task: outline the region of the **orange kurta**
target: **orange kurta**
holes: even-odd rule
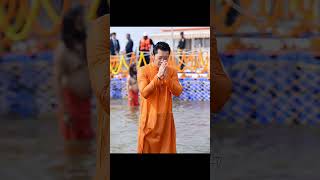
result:
[[[138,153],[176,153],[176,134],[173,114],[172,111],[172,95],[179,96],[183,89],[178,79],[177,72],[174,68],[168,66],[167,75],[165,79],[161,80],[160,81],[157,77],[158,68],[152,63],[142,67],[138,71],[138,83],[141,99],[140,116],[138,134]]]

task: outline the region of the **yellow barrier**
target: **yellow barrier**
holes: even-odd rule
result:
[[[35,0],[31,1],[31,7],[28,6],[30,1],[26,0],[2,0],[0,3],[0,32],[4,32],[5,36],[11,40],[16,41],[22,40],[26,38],[32,30],[31,26],[35,25],[34,29],[36,34],[42,36],[48,36],[57,35],[59,31],[62,20],[62,16],[66,11],[70,9],[71,5],[71,0],[64,0],[62,10],[60,13],[56,12],[52,5],[51,1],[47,0]],[[40,24],[37,20],[38,15],[41,7],[43,7],[49,18],[52,22],[53,26],[49,31],[44,28]],[[91,4],[88,12],[86,16],[88,20],[92,19],[96,17],[96,13],[100,0],[94,0]],[[90,2],[87,0],[80,1],[80,3],[84,4]],[[9,23],[14,19],[14,24]],[[6,12],[4,7],[8,7]],[[18,32],[19,28],[22,30]]]
[[[25,17],[27,17],[26,23],[20,32],[16,32],[11,26],[7,26],[6,30],[4,31],[6,36],[12,40],[19,41],[17,40],[25,39],[28,35],[28,34],[31,30],[32,23],[33,23],[36,18],[37,14],[39,10],[40,5],[40,1],[38,0],[34,0],[32,6],[31,11],[29,11],[29,15]],[[4,21],[8,19],[5,17],[3,7],[0,7],[0,27],[3,27],[4,24],[10,24],[7,22]]]
[[[16,31],[21,28],[24,24],[25,20],[25,17],[28,11],[28,4],[27,0],[21,0],[19,4],[19,10],[17,11],[16,22],[13,26],[14,31]]]
[[[52,6],[48,0],[41,0],[42,4],[42,5],[44,9],[47,13],[48,15],[54,23],[55,24],[59,21],[60,21],[61,18],[55,11],[52,7]],[[65,2],[67,2],[66,0]]]
[[[184,51],[182,54],[175,55],[175,53],[171,54],[168,60],[169,65],[174,67],[176,68],[178,72],[182,72],[182,73],[188,70],[191,72],[197,73],[197,70],[200,69],[202,74],[203,73],[208,73],[210,69],[210,58],[208,52],[204,53],[201,51],[196,54],[195,52],[191,52],[190,54],[186,54]],[[129,64],[127,64],[126,58],[126,54],[119,55],[110,57],[110,74],[111,76],[120,74],[121,73],[125,75],[127,75],[130,67],[132,63],[135,63],[136,63],[136,65],[139,69],[142,61],[146,64],[145,55],[142,53],[140,53],[139,58],[137,64],[136,62],[136,57],[135,53],[132,53],[130,59]],[[183,62],[185,65],[182,70],[180,68]],[[153,60],[151,56],[150,59],[150,63],[154,61]],[[176,58],[179,59],[179,63],[176,63]],[[181,56],[181,60],[180,58],[179,56]]]

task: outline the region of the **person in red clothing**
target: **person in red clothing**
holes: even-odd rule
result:
[[[54,75],[58,102],[59,124],[62,135],[66,141],[83,140],[91,140],[94,136],[94,132],[91,123],[91,101],[92,93],[89,75],[89,71],[86,56],[86,35],[84,19],[84,9],[80,6],[72,9],[63,17],[61,39],[54,54]]]
[[[131,63],[129,70],[129,74],[127,82],[128,98],[128,104],[130,107],[134,107],[139,106],[139,98],[138,94],[139,92],[137,80],[137,72],[136,65],[134,62],[132,65]]]
[[[140,67],[145,66],[143,65],[149,64],[150,60],[150,51],[154,44],[151,38],[149,38],[147,32],[144,32],[143,34],[143,38],[140,40],[139,45],[139,49],[140,53],[144,53],[145,58],[146,62],[146,64],[144,64],[143,60],[140,65]]]

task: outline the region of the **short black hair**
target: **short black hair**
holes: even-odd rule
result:
[[[155,43],[157,44],[153,46],[153,55],[156,55],[158,53],[158,49],[162,50],[163,51],[169,51],[169,55],[171,53],[171,49],[168,43],[164,42],[159,41],[161,42]]]
[[[181,32],[180,35],[184,35],[184,32]]]
[[[134,63],[132,63],[129,68],[129,73],[130,77],[135,78],[136,78],[137,74],[138,73],[134,70],[136,70],[135,67],[136,69],[136,64]]]
[[[85,43],[86,35],[86,34],[85,30],[81,31],[79,31],[75,28],[76,18],[82,16],[84,16],[84,10],[83,6],[79,5],[77,5],[69,10],[64,16],[62,20],[61,38],[68,49],[74,49],[75,44],[80,43]]]

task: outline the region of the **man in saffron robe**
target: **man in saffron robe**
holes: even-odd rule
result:
[[[168,59],[170,55],[170,46],[164,42],[159,42],[154,46],[151,58],[153,59],[153,63],[146,65],[138,70],[138,78],[137,76],[139,90],[141,98],[140,116],[138,134],[138,147],[137,149],[138,153],[176,153],[176,134],[173,114],[172,111],[172,95],[179,96],[182,92],[182,87],[178,80],[177,70],[173,67],[168,66]]]

